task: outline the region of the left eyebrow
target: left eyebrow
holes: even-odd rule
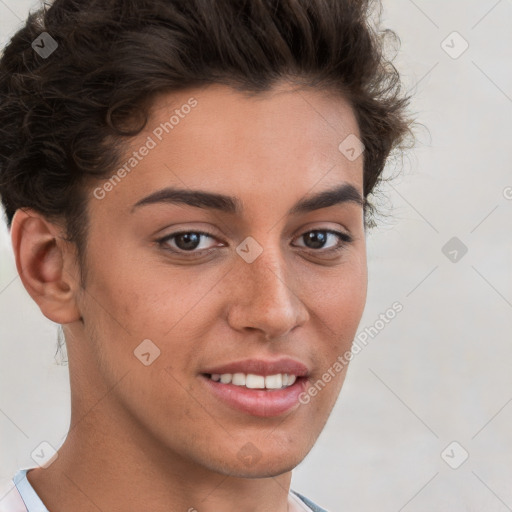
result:
[[[297,215],[343,203],[351,202],[364,207],[365,202],[356,188],[352,185],[348,183],[345,183],[335,188],[323,191],[301,200],[293,207],[289,210],[288,215]]]
[[[191,190],[168,187],[151,194],[133,205],[131,212],[144,205],[159,203],[185,204],[193,207],[211,209],[237,215],[241,215],[243,211],[243,206],[239,198],[222,194],[198,190]],[[352,202],[364,207],[365,203],[358,190],[352,185],[347,182],[337,187],[323,191],[300,200],[288,211],[288,215],[298,215],[343,203]]]

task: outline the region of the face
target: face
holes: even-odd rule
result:
[[[166,453],[211,471],[242,476],[278,475],[295,467],[306,455],[322,430],[341,388],[346,369],[332,372],[329,380],[306,405],[299,400],[350,347],[364,309],[367,286],[366,247],[362,205],[356,199],[363,191],[363,156],[350,161],[337,148],[349,134],[360,135],[351,107],[339,96],[311,90],[294,90],[282,83],[269,92],[250,97],[225,86],[217,85],[157,97],[146,130],[132,140],[125,167],[109,183],[99,182],[91,189],[86,288],[76,299],[84,323],[67,329],[74,340],[68,347],[73,394],[84,397],[94,389],[109,389],[104,409],[116,412],[102,424],[113,433],[120,430],[156,440]],[[339,191],[316,202],[308,199],[341,187]]]

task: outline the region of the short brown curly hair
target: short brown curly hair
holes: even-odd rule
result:
[[[145,128],[152,99],[158,94],[216,82],[254,93],[266,91],[281,78],[291,78],[306,85],[340,92],[350,103],[356,116],[363,145],[365,224],[373,226],[373,207],[368,198],[382,177],[382,172],[391,150],[402,147],[413,131],[406,110],[410,97],[401,95],[400,75],[384,52],[386,35],[398,36],[392,31],[375,29],[370,21],[375,7],[382,9],[380,2],[357,0],[57,0],[29,15],[24,26],[11,38],[0,60],[0,193],[9,229],[16,209],[29,206],[51,220],[63,221],[68,239],[76,244],[81,259],[85,245],[88,226],[86,185],[92,180],[109,177],[122,158],[124,143]],[[33,43],[45,31],[59,44],[53,54],[46,58],[34,50]]]

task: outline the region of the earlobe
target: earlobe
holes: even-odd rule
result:
[[[80,314],[76,302],[76,293],[78,289],[78,282],[76,277],[70,269],[75,268],[71,260],[74,256],[60,235],[61,229],[47,220],[40,214],[31,209],[24,208],[16,210],[11,227],[11,239],[14,252],[17,270],[25,288],[45,316],[54,322],[62,324],[70,323],[80,319]]]

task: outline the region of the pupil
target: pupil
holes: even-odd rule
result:
[[[189,249],[195,249],[199,244],[199,235],[196,233],[187,233],[183,234],[177,236],[176,242],[180,249],[186,250]],[[181,244],[177,242],[180,240],[185,240],[185,244]]]
[[[314,249],[315,248],[321,248],[325,242],[325,238],[326,234],[320,231],[312,231],[306,235],[309,241],[313,242]]]

